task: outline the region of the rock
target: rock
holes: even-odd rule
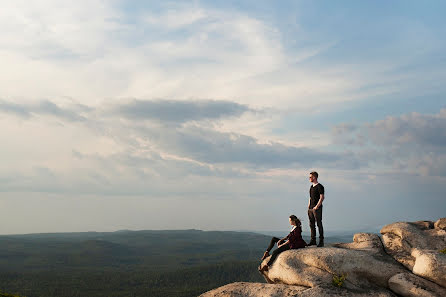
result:
[[[408,272],[394,275],[393,277],[389,279],[389,286],[392,291],[400,295],[407,297],[433,297],[446,296],[446,289],[441,287],[434,283],[412,274]]]
[[[331,288],[316,287],[314,288],[310,288],[300,293],[300,295],[296,295],[296,297],[338,297],[336,296],[343,297],[397,297],[391,292],[380,288],[376,288],[373,290],[366,290],[368,291],[360,290],[349,290],[341,288],[335,288],[331,287]]]
[[[376,234],[364,233],[355,234],[351,243],[341,243],[335,244],[331,247],[318,248],[314,247],[285,251],[279,255],[267,271],[261,272],[269,284],[243,283],[230,284],[202,294],[201,297],[214,297],[298,296],[311,297],[322,296],[395,296],[394,293],[404,297],[419,296],[446,296],[446,256],[438,251],[446,249],[446,218],[442,218],[437,221],[399,222],[385,226],[381,229],[382,239]],[[342,288],[338,288],[332,284],[335,275],[346,275]],[[269,258],[261,262],[261,268],[265,266]]]
[[[310,248],[291,250],[281,253],[270,267],[268,271],[263,272],[265,279],[270,283],[279,283],[311,287],[322,286],[332,286],[333,275],[347,275],[345,287],[349,289],[372,289],[378,287],[384,288],[388,287],[388,280],[394,275],[405,271],[401,265],[388,256],[366,251],[331,247],[324,248]],[[266,265],[267,258],[261,265]]]
[[[411,256],[415,257],[415,263],[412,270],[414,274],[421,276],[434,282],[437,284],[446,288],[446,255],[438,253],[437,251],[433,252],[428,252],[416,249],[414,249]]]
[[[299,286],[293,286],[281,284],[273,284],[251,283],[238,282],[230,284],[221,287],[207,292],[198,297],[334,297],[338,296],[353,297],[395,297],[395,295],[387,291],[380,289],[368,292],[351,291],[341,288],[337,288],[333,287],[329,288],[318,287],[310,288]]]
[[[223,286],[200,295],[199,297],[282,297],[301,296],[300,293],[308,289],[307,287],[294,286],[284,285],[279,285],[259,283],[254,283],[236,282]]]
[[[442,218],[438,220],[437,220],[434,225],[435,228],[438,229],[446,230],[446,218]]]
[[[382,253],[383,251],[383,245],[378,235],[370,233],[358,233],[354,235],[352,243],[343,243],[333,244],[333,246],[341,248],[360,250],[364,250],[372,252]]]
[[[413,222],[415,223],[399,222],[384,226],[381,230],[383,237],[383,242],[386,252],[406,267],[411,270],[415,264],[415,258],[412,254],[413,249],[416,248],[420,250],[433,250],[437,251],[446,247],[446,230],[439,228],[434,228],[435,224],[428,221]],[[441,219],[437,225],[442,226]]]
[[[418,227],[423,230],[433,229],[434,227],[434,223],[431,221],[415,221],[417,222],[413,222],[409,223],[412,224]]]

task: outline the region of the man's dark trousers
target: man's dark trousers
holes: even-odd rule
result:
[[[315,241],[316,239],[316,232],[315,223],[317,224],[319,233],[319,238],[323,240],[324,239],[324,235],[322,221],[322,206],[320,206],[317,210],[313,210],[312,208],[308,210],[308,215],[310,224],[311,236],[311,241]]]

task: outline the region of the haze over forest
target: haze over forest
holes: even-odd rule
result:
[[[307,231],[308,173],[316,169],[326,190],[324,205],[324,224],[327,231],[371,230],[395,221],[412,221],[442,217],[446,208],[446,40],[445,1],[393,1],[242,1],[69,1],[42,0],[38,1],[5,1],[0,11],[0,126],[0,234],[167,229],[234,230],[288,230],[288,215],[293,213],[302,218]]]

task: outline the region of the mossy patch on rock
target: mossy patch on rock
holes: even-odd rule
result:
[[[340,288],[344,286],[344,282],[345,282],[347,276],[344,274],[339,275],[335,274],[333,277],[332,283],[335,287],[339,287]]]

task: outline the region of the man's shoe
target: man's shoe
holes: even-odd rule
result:
[[[318,245],[316,246],[319,247],[324,247],[324,241],[322,240],[320,240]]]
[[[263,257],[261,259],[262,261],[269,256],[269,252],[267,251],[265,251]]]
[[[307,245],[307,246],[311,246],[316,245],[316,240],[314,240],[312,239]]]

